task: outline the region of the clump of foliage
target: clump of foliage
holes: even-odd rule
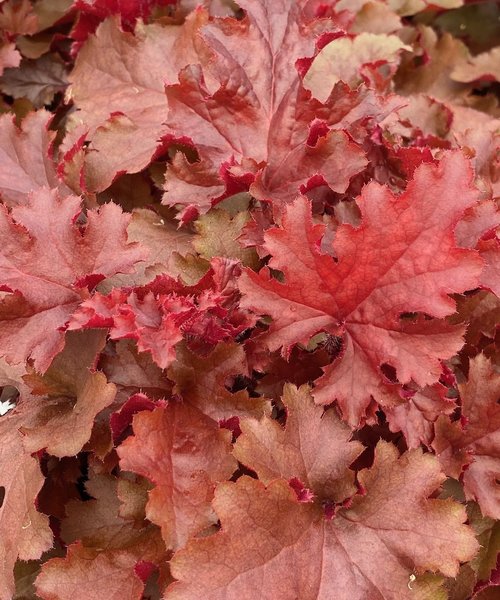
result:
[[[0,438],[0,599],[87,600],[94,598],[141,600],[488,600],[498,596],[500,581],[500,358],[496,333],[500,312],[499,171],[500,9],[496,2],[448,0],[207,0],[198,6],[195,0],[6,0],[0,3]]]

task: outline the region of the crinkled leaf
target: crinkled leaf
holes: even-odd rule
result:
[[[291,0],[269,3],[262,0],[242,0],[239,4],[247,13],[242,21],[231,19],[215,21],[201,28],[201,35],[210,52],[200,57],[201,65],[191,65],[179,73],[179,84],[167,86],[166,91],[169,104],[168,126],[173,138],[194,143],[201,160],[191,166],[181,155],[176,156],[166,175],[164,203],[185,205],[184,216],[192,210],[207,212],[213,200],[222,197],[229,179],[236,180],[232,185],[245,187],[257,178],[254,193],[265,199],[287,202],[301,187],[325,182],[335,191],[344,192],[351,177],[362,170],[366,164],[363,151],[343,132],[330,130],[328,124],[339,111],[348,112],[348,108],[323,107],[303,89],[294,61],[312,54],[316,36],[329,26],[328,22],[305,23],[299,4]]]
[[[272,256],[270,267],[283,271],[285,284],[272,279],[266,269],[258,275],[247,269],[241,278],[242,305],[258,313],[272,316],[273,322],[264,340],[271,351],[282,346],[285,356],[293,344],[304,343],[321,330],[343,338],[343,355],[325,370],[325,374],[318,382],[314,394],[317,402],[327,404],[337,399],[344,415],[354,425],[360,421],[372,395],[381,404],[394,404],[393,392],[380,371],[382,364],[391,364],[400,383],[416,382],[420,386],[434,383],[442,372],[439,359],[450,358],[462,345],[462,330],[439,321],[419,319],[408,322],[399,317],[406,312],[418,312],[442,318],[454,311],[454,303],[447,294],[453,291],[459,292],[476,287],[483,263],[475,252],[456,247],[453,230],[464,210],[476,201],[477,193],[471,184],[471,174],[466,161],[458,152],[446,156],[438,166],[428,164],[420,166],[403,194],[397,198],[386,188],[374,183],[365,187],[358,202],[362,213],[362,222],[359,228],[344,224],[337,229],[332,250],[336,257],[319,252],[319,244],[324,232],[324,226],[312,224],[309,201],[300,198],[288,209],[281,228],[270,230],[265,235],[265,247]]]
[[[277,600],[310,599],[364,600],[372,596],[392,600],[429,597],[409,589],[413,569],[438,571],[451,576],[457,572],[460,561],[469,560],[477,550],[477,543],[470,529],[462,524],[466,517],[464,509],[453,501],[427,498],[444,480],[434,457],[416,450],[399,457],[396,448],[382,441],[377,448],[373,467],[360,473],[360,481],[366,491],[366,496],[356,496],[350,508],[341,509],[333,520],[326,520],[319,508],[312,504],[298,502],[288,485],[280,480],[271,483],[266,491],[261,483],[246,477],[219,486],[214,504],[223,529],[213,536],[191,542],[174,556],[171,565],[173,576],[182,581],[171,586],[168,597],[176,600],[197,598],[201,595],[211,600],[235,597],[251,600],[256,595]],[[434,592],[440,589],[437,581]]]
[[[2,342],[2,354],[10,362],[17,363],[32,358],[36,369],[44,373],[54,356],[65,346],[62,331],[71,314],[89,293],[86,288],[117,272],[130,272],[144,256],[144,251],[135,244],[127,244],[126,229],[128,220],[119,207],[111,203],[101,207],[99,211],[88,211],[87,222],[83,235],[75,221],[81,210],[80,199],[75,197],[61,198],[56,191],[42,189],[30,195],[26,205],[15,207],[10,214],[4,208],[0,213],[0,237],[3,249],[0,265],[0,286],[13,293],[3,298],[0,307],[0,338]]]

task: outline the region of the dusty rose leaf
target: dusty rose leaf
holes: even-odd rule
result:
[[[23,448],[23,436],[18,432],[24,418],[15,410],[0,418],[0,436],[2,441],[0,445],[0,489],[3,493],[0,505],[0,528],[2,532],[0,539],[0,551],[2,558],[0,565],[0,598],[13,598],[15,589],[13,571],[16,559],[28,560],[37,559],[52,546],[52,534],[47,516],[38,512],[35,505],[36,499],[44,481],[38,460]]]
[[[478,249],[482,258],[484,259],[486,264],[481,277],[481,283],[482,287],[491,290],[496,296],[500,298],[500,237],[496,237],[492,239],[483,241],[478,245]]]
[[[372,395],[382,406],[400,403],[388,381],[382,377],[380,369],[384,363],[393,366],[400,383],[416,382],[420,386],[434,383],[441,374],[441,360],[453,356],[461,347],[463,329],[434,320],[409,321],[400,318],[403,313],[416,312],[441,318],[454,312],[455,304],[447,294],[453,291],[461,292],[476,287],[483,264],[476,252],[456,247],[453,230],[464,210],[475,203],[478,195],[471,183],[471,174],[467,162],[460,153],[450,153],[437,165],[426,164],[419,167],[404,193],[397,198],[386,188],[374,183],[365,187],[358,201],[362,214],[362,223],[358,228],[343,223],[337,230],[332,250],[336,258],[318,251],[325,227],[312,224],[309,201],[300,198],[288,209],[281,228],[269,230],[265,235],[265,248],[271,254],[270,267],[283,271],[285,284],[272,279],[266,269],[258,275],[247,269],[239,280],[243,296],[241,305],[261,314],[271,315],[273,321],[264,339],[270,351],[282,347],[286,356],[294,343],[306,344],[313,335],[321,331],[343,337],[342,356],[325,369],[325,375],[318,380],[314,395],[317,402],[327,404],[337,399],[345,417],[355,426],[362,418]]]
[[[0,338],[2,342],[2,354],[9,362],[20,363],[31,357],[37,370],[44,372],[54,357],[64,347],[64,335],[62,331],[70,316],[84,298],[90,296],[86,286],[93,286],[101,280],[118,272],[130,272],[144,256],[144,251],[136,244],[127,243],[126,230],[128,219],[118,206],[110,203],[87,213],[87,223],[83,235],[74,220],[81,210],[81,200],[75,197],[61,198],[55,190],[42,189],[30,195],[26,205],[15,207],[10,214],[4,209],[0,214],[0,234],[3,250],[0,266],[0,285],[13,293],[4,297],[0,305]]]
[[[118,549],[104,549],[86,548],[79,541],[68,547],[67,557],[51,559],[44,564],[41,573],[36,580],[37,595],[44,600],[98,600],[104,597],[110,600],[142,600],[144,585],[136,573],[135,568],[138,563],[149,560],[156,561],[161,554],[161,542],[158,535],[150,534],[129,547]]]
[[[500,176],[498,150],[500,135],[500,118],[493,119],[490,114],[464,106],[454,105],[453,112],[452,132],[456,140],[465,150],[473,155],[472,159],[476,172],[478,183],[484,190],[484,198],[496,197],[500,195]],[[483,217],[487,217],[486,212],[481,210]],[[495,220],[499,216],[493,216]]]
[[[183,402],[171,401],[165,406],[158,407],[154,411],[137,413],[133,420],[134,435],[121,444],[118,449],[121,468],[146,477],[155,484],[146,507],[146,516],[152,522],[160,526],[167,548],[176,549],[184,545],[188,539],[215,521],[211,506],[215,483],[229,479],[237,466],[230,453],[230,434],[196,409]]]
[[[458,570],[459,562],[472,558],[478,546],[472,531],[463,523],[466,517],[463,507],[451,500],[428,499],[429,495],[443,482],[436,458],[417,449],[399,457],[396,448],[382,441],[377,447],[373,467],[358,474],[367,495],[355,497],[350,508],[342,508],[333,520],[325,520],[322,509],[313,504],[299,503],[286,481],[273,481],[266,490],[260,482],[244,477],[233,483],[221,484],[217,490],[214,507],[221,521],[222,531],[212,536],[190,542],[174,556],[171,565],[173,576],[181,581],[170,586],[168,597],[174,600],[193,600],[201,595],[210,600],[234,597],[249,599],[256,595],[281,600],[299,597],[306,600],[335,598],[339,600],[364,600],[373,596],[391,600],[405,600],[430,597],[409,588],[412,572],[430,570],[453,576]]]
[[[38,29],[38,20],[33,11],[33,4],[28,0],[7,0],[2,2],[0,16],[0,29],[16,35],[28,35],[36,33]]]
[[[333,410],[327,410],[315,405],[307,385],[298,389],[290,384],[285,384],[282,400],[287,412],[286,424],[284,428],[275,420],[265,416],[259,421],[247,418],[240,420],[241,435],[237,439],[233,453],[238,460],[257,473],[259,479],[267,485],[273,480],[280,478],[288,480],[296,478],[318,498],[335,502],[341,502],[356,492],[354,481],[354,472],[349,470],[349,466],[363,450],[363,446],[358,442],[350,441],[352,430],[342,422]]]
[[[495,231],[500,225],[500,211],[493,201],[483,201],[466,212],[463,219],[457,224],[456,233],[457,241],[461,247],[475,248],[482,237]]]
[[[436,434],[433,446],[446,472],[455,478],[459,477],[464,466],[468,465],[463,475],[464,488],[467,499],[476,499],[484,515],[500,519],[500,406],[498,402],[500,395],[500,375],[495,371],[490,362],[484,355],[480,354],[470,361],[469,379],[466,383],[459,385],[462,407],[463,427],[459,421],[451,422],[447,417],[441,417],[436,424]]]
[[[102,190],[109,186],[118,173],[139,171],[148,165],[156,151],[161,145],[160,139],[166,131],[162,124],[166,119],[168,107],[164,92],[164,84],[177,81],[178,70],[189,62],[197,62],[194,37],[197,29],[206,19],[205,11],[195,11],[182,27],[175,25],[162,26],[158,24],[137,26],[134,34],[122,31],[116,19],[108,19],[101,24],[94,35],[89,38],[79,53],[74,68],[69,77],[71,85],[67,93],[67,100],[73,100],[78,110],[72,118],[73,124],[83,123],[88,131],[87,136],[91,141],[85,163],[84,172],[88,186],[92,191]]]
[[[70,193],[67,187],[58,179],[54,164],[49,154],[50,147],[54,140],[55,133],[48,130],[52,115],[43,109],[29,114],[23,120],[18,128],[10,114],[0,116],[0,195],[4,203],[10,206],[27,204],[27,194],[44,186],[52,188],[59,188],[63,196]]]

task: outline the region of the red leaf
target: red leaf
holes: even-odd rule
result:
[[[17,363],[32,358],[36,369],[42,372],[46,370],[54,357],[64,347],[63,329],[70,316],[88,292],[79,288],[78,284],[83,278],[97,275],[104,277],[120,272],[131,272],[135,263],[144,258],[144,252],[137,245],[126,243],[126,228],[128,220],[119,207],[111,203],[101,207],[99,212],[88,211],[88,221],[83,235],[74,221],[81,211],[80,199],[75,197],[60,198],[56,191],[41,189],[29,196],[27,205],[15,207],[9,215],[3,206],[0,215],[0,238],[3,250],[0,262],[0,286],[13,293],[5,297],[0,304],[0,338],[2,345],[2,354],[10,362]]]
[[[247,269],[241,277],[242,305],[258,313],[272,315],[273,322],[265,339],[270,350],[282,347],[285,356],[295,343],[306,344],[315,333],[322,331],[344,336],[344,355],[326,369],[314,392],[316,401],[325,405],[337,399],[345,417],[355,426],[362,418],[372,396],[383,405],[399,403],[379,370],[384,363],[394,367],[399,383],[415,382],[420,386],[434,383],[442,373],[439,359],[449,358],[461,347],[463,330],[440,321],[420,319],[410,323],[400,318],[404,313],[417,312],[440,318],[453,313],[455,305],[447,293],[460,292],[476,287],[483,263],[474,251],[456,248],[453,231],[464,210],[476,202],[477,193],[471,184],[471,173],[466,160],[458,153],[446,155],[439,165],[423,164],[416,170],[414,178],[400,197],[396,197],[386,188],[375,183],[365,187],[358,201],[363,217],[359,228],[344,224],[337,229],[332,249],[337,258],[319,252],[319,244],[325,227],[312,224],[308,200],[299,199],[288,209],[281,228],[268,231],[265,235],[267,251],[272,255],[269,266],[284,272],[285,284],[270,278],[267,269],[258,275]]]
[[[462,468],[466,467],[463,477],[465,493],[468,499],[476,499],[480,505],[482,513],[495,519],[500,519],[500,406],[498,402],[500,395],[500,376],[495,371],[487,358],[480,354],[470,361],[469,379],[466,383],[459,386],[461,392],[463,425],[458,421],[452,422],[445,416],[440,417],[435,426],[436,434],[433,446],[446,472],[453,477],[459,478]]]
[[[331,25],[328,20],[305,23],[298,3],[292,0],[271,4],[262,0],[241,0],[240,5],[247,13],[242,21],[231,19],[215,21],[202,27],[201,35],[210,52],[200,55],[201,66],[191,65],[179,73],[179,84],[167,86],[166,91],[170,109],[168,123],[172,137],[195,144],[201,161],[192,165],[178,154],[167,172],[164,203],[180,204],[206,212],[214,200],[222,198],[229,178],[247,185],[257,176],[254,194],[260,198],[284,202],[295,195],[301,186],[326,184],[336,191],[344,193],[352,176],[361,171],[366,164],[364,153],[343,131],[330,131],[330,124],[340,120],[339,113],[346,114],[357,101],[352,97],[326,107],[312,98],[302,86],[293,62],[312,53],[316,36]],[[322,121],[319,134],[317,118]]]

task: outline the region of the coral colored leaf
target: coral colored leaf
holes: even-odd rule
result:
[[[223,529],[215,535],[190,542],[174,556],[171,565],[173,576],[181,581],[172,585],[167,596],[173,600],[193,600],[201,596],[210,600],[236,597],[249,600],[256,596],[275,600],[312,599],[363,600],[374,597],[390,600],[405,600],[430,597],[411,590],[412,571],[437,571],[452,576],[458,571],[459,562],[472,558],[478,546],[472,531],[462,523],[467,518],[463,507],[451,500],[427,499],[430,494],[444,481],[436,459],[415,449],[400,457],[392,445],[381,441],[377,447],[373,467],[358,474],[367,495],[354,497],[351,507],[340,509],[333,520],[326,519],[321,508],[313,504],[298,502],[288,485],[280,480],[272,482],[266,490],[261,483],[246,477],[218,487],[214,505]]]
[[[52,534],[47,516],[37,512],[35,505],[36,499],[44,481],[38,460],[23,448],[23,437],[18,431],[24,419],[17,411],[13,411],[0,418],[0,490],[2,494],[0,505],[0,529],[2,533],[0,537],[0,598],[14,598],[14,581],[13,568],[18,557],[23,560],[39,559],[44,552],[52,547]]]
[[[12,34],[20,34],[29,35],[38,32],[38,20],[36,16],[33,12],[33,4],[28,0],[4,0],[2,3],[2,10],[0,14],[0,29],[7,31]]]
[[[358,442],[349,441],[352,435],[351,429],[339,419],[333,410],[324,411],[323,407],[319,407],[314,404],[308,387],[304,386],[298,389],[290,384],[285,384],[282,401],[287,411],[286,425],[284,429],[275,421],[266,416],[259,421],[247,418],[239,421],[242,433],[238,438],[234,448],[234,454],[238,460],[256,472],[260,480],[267,484],[274,479],[297,479],[318,498],[335,502],[341,502],[355,493],[354,472],[347,469],[363,450],[363,446]]]
[[[157,557],[159,542],[157,536],[151,535],[131,546],[119,549],[103,549],[87,548],[78,542],[68,547],[67,557],[51,559],[44,564],[41,574],[37,577],[36,584],[37,595],[43,600],[99,600],[103,598],[111,600],[139,600],[143,598],[144,585],[136,571],[136,566],[143,561],[147,561],[150,556]]]
[[[300,188],[325,183],[336,192],[345,192],[352,176],[360,172],[366,164],[364,153],[344,132],[331,130],[328,124],[339,111],[349,112],[343,106],[326,108],[312,98],[303,87],[294,64],[296,60],[313,53],[315,39],[323,30],[331,27],[327,20],[306,23],[301,14],[300,4],[292,0],[281,0],[270,3],[263,0],[242,0],[239,4],[246,12],[244,20],[226,19],[212,22],[201,28],[201,35],[210,52],[200,57],[201,65],[191,65],[179,73],[179,84],[166,86],[169,109],[168,125],[173,138],[194,143],[201,160],[192,165],[178,155],[167,170],[164,203],[185,205],[185,210],[208,211],[212,201],[224,195],[227,183],[244,189],[257,178],[255,194],[266,199],[284,203],[296,195]]]
[[[490,290],[500,298],[500,238],[499,237],[482,242],[478,245],[478,249],[482,258],[485,260],[486,264],[485,268],[482,274],[481,281],[482,287]]]
[[[230,454],[230,434],[196,409],[185,403],[172,400],[166,406],[157,408],[151,412],[146,411],[136,414],[133,420],[134,436],[127,439],[118,448],[121,468],[140,474],[156,484],[150,493],[146,511],[147,519],[161,527],[164,540],[168,548],[176,549],[184,545],[188,539],[215,521],[210,504],[215,484],[229,478],[237,466]]]
[[[27,194],[44,186],[54,188],[58,187],[63,195],[69,194],[69,190],[58,180],[53,162],[49,155],[49,150],[56,134],[47,130],[52,117],[45,109],[28,114],[24,119],[18,129],[10,115],[1,115],[0,120],[0,196],[4,203],[10,206],[27,204]]]
[[[117,272],[130,272],[136,263],[144,257],[144,251],[135,244],[128,244],[126,238],[127,216],[123,215],[120,208],[112,203],[102,206],[98,212],[87,212],[87,223],[83,235],[75,221],[81,210],[80,199],[75,197],[60,198],[56,191],[41,189],[30,195],[27,205],[15,207],[9,215],[5,209],[0,212],[0,238],[3,250],[0,260],[0,286],[13,293],[3,298],[0,304],[0,337],[3,355],[10,362],[17,363],[32,358],[36,369],[44,373],[56,354],[62,350],[64,343],[62,331],[71,314],[90,293],[86,288]]]
[[[442,373],[439,359],[449,358],[461,348],[463,330],[436,320],[419,319],[410,321],[401,318],[404,313],[415,312],[440,318],[453,313],[455,304],[447,294],[475,288],[483,265],[476,252],[456,247],[453,230],[464,210],[475,203],[478,194],[471,184],[471,173],[466,159],[460,153],[450,153],[437,166],[429,164],[420,165],[404,193],[398,197],[382,186],[373,183],[365,187],[358,201],[362,216],[361,226],[342,225],[337,229],[332,250],[335,257],[318,250],[325,227],[311,224],[309,201],[300,198],[288,209],[281,228],[269,230],[265,235],[265,248],[271,254],[270,267],[283,271],[285,284],[272,279],[266,269],[258,275],[247,269],[240,279],[240,288],[243,294],[241,305],[263,315],[271,315],[273,321],[264,339],[271,351],[283,346],[285,356],[295,343],[306,344],[313,335],[321,331],[343,337],[344,350],[341,357],[325,369],[325,374],[317,383],[314,395],[317,402],[327,404],[337,399],[345,417],[355,426],[362,418],[372,395],[381,405],[394,403],[392,387],[379,370],[384,363],[392,366],[400,383],[416,382],[420,386],[434,383]]]
[[[498,402],[500,395],[500,376],[493,368],[489,360],[484,355],[480,354],[470,361],[469,380],[459,386],[461,396],[463,427],[459,421],[452,422],[446,417],[440,417],[435,426],[436,434],[433,446],[446,472],[452,476],[458,478],[463,467],[467,466],[462,478],[467,499],[476,499],[484,515],[500,520],[500,406]]]

